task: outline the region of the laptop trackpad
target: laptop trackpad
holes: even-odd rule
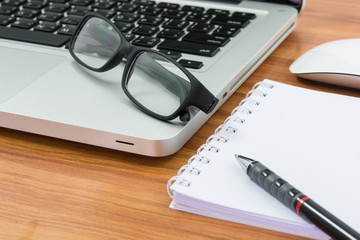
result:
[[[67,59],[61,56],[56,56],[48,54],[10,48],[0,47],[0,104],[6,101],[28,86],[57,65]]]

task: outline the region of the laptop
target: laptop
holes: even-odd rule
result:
[[[156,157],[169,155],[177,152],[246,79],[292,31],[296,26],[298,14],[304,9],[305,0],[249,1],[181,0],[163,1],[153,0],[1,0],[0,5],[0,127],[8,128],[132,153]],[[126,96],[121,88],[122,64],[108,72],[96,73],[83,69],[70,55],[67,48],[72,33],[86,11],[95,11],[113,20],[133,44],[156,49],[172,57],[182,64],[210,90],[219,100],[215,110],[210,115],[196,110],[190,121],[184,123],[180,121],[162,121],[154,118],[139,110]]]

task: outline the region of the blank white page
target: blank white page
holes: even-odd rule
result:
[[[190,165],[200,171],[198,175],[186,169],[180,176],[191,184],[187,187],[177,182],[170,187],[175,193],[172,208],[257,226],[300,235],[322,237],[326,236],[314,226],[306,222],[252,181],[234,159],[234,154],[239,154],[261,162],[284,179],[356,230],[360,232],[358,205],[360,201],[360,141],[360,99],[351,97],[309,90],[264,79],[265,83],[271,84],[273,88],[260,85],[257,90],[266,93],[265,97],[256,93],[251,94],[239,110],[233,113],[217,135],[227,138],[227,142],[218,141],[216,137],[209,141]],[[197,160],[202,156],[207,158],[211,161],[207,164]],[[257,101],[260,105],[255,105],[251,99]],[[213,152],[216,147],[219,151]],[[247,109],[252,111],[248,114]]]

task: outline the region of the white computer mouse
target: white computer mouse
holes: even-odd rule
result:
[[[308,79],[337,85],[360,89],[360,39],[344,39],[328,42],[320,45],[308,51],[296,60],[290,67],[290,71],[297,76]]]

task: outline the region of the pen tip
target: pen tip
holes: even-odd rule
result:
[[[253,162],[255,161],[251,159],[238,154],[235,154],[235,157],[238,163],[246,170],[247,170],[248,166]]]

